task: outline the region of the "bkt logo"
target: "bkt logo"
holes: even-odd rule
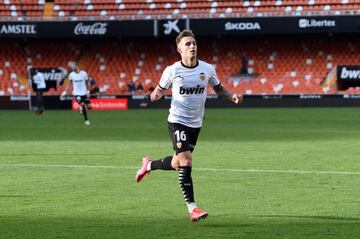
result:
[[[336,21],[334,20],[325,20],[307,19],[299,19],[299,27],[302,28],[310,28],[327,27],[335,27],[336,25]]]
[[[205,87],[200,87],[200,85],[195,86],[197,87],[190,88],[186,88],[180,87],[179,94],[183,95],[186,94],[203,94],[205,89]]]
[[[226,31],[233,30],[261,30],[261,27],[259,23],[257,22],[239,22],[235,23],[231,22],[227,22],[226,24],[225,22],[225,29]]]
[[[178,26],[177,27],[178,20],[174,20],[174,21],[169,20],[167,23],[163,24],[164,28],[165,28],[164,33],[166,35],[172,34],[170,33],[173,31],[174,31],[178,33],[180,33],[180,30]]]

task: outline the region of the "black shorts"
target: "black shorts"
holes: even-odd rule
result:
[[[84,96],[76,95],[74,97],[79,105],[85,104],[86,105],[91,104],[89,97],[85,95]]]
[[[177,123],[172,123],[168,122],[168,131],[173,143],[173,148],[176,153],[176,155],[182,152],[189,151],[193,152],[194,148],[195,148],[198,136],[200,132],[201,128],[193,128]]]

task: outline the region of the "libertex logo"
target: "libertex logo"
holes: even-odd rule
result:
[[[323,19],[325,20],[309,19],[301,18],[303,19],[299,19],[299,28],[327,28],[336,27],[336,22],[335,20],[331,20]]]

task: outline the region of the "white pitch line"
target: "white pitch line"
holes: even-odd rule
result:
[[[262,169],[239,169],[233,168],[235,169],[221,168],[194,168],[195,171],[202,171],[225,172],[233,172],[256,173],[271,173],[294,174],[322,174],[353,175],[360,175],[360,172],[340,171],[317,171],[295,170],[284,170]],[[138,169],[138,167],[123,166],[105,165],[77,165],[55,164],[0,164],[0,167],[34,167],[57,168],[82,168],[115,169]]]

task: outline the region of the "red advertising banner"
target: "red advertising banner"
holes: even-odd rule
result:
[[[126,98],[122,98],[120,99],[91,99],[92,106],[93,106],[92,110],[127,110],[128,108],[128,99]],[[73,100],[72,98],[72,110],[75,111],[76,111],[80,109],[79,105],[74,98]]]

